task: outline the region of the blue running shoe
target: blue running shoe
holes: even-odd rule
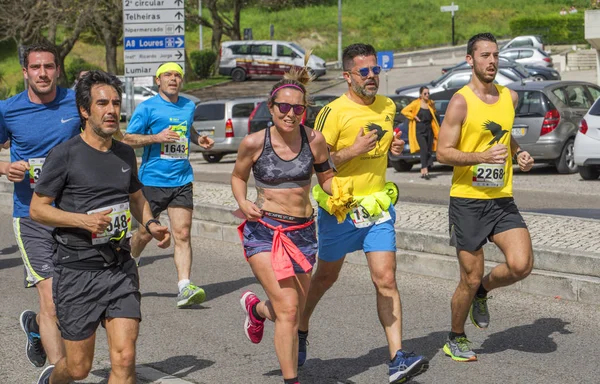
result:
[[[396,384],[404,383],[413,377],[417,376],[427,371],[429,364],[428,360],[422,356],[417,356],[412,352],[408,353],[400,350],[396,354],[396,356],[392,362],[388,364],[389,366],[389,383]]]
[[[307,339],[308,333],[304,334],[298,333],[299,341],[298,363],[298,367],[299,367],[303,366],[306,360],[307,356],[307,345],[309,344]]]
[[[38,367],[43,367],[45,364],[47,356],[43,347],[39,333],[32,332],[29,328],[30,321],[36,317],[36,313],[30,310],[25,310],[20,316],[20,325],[27,337],[26,350],[26,355],[33,366]]]

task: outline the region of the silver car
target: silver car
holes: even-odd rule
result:
[[[541,82],[513,83],[507,86],[517,92],[519,97],[512,134],[523,150],[527,150],[537,162],[554,164],[559,173],[574,173],[578,170],[574,156],[574,140],[578,130],[580,122],[594,101],[594,95],[599,95],[600,87],[591,83],[571,81],[545,81]]]
[[[534,65],[548,67],[553,67],[553,62],[551,57],[547,53],[536,48],[530,48],[525,47],[521,48],[513,48],[500,51],[500,57],[503,57],[514,60],[518,63],[525,65]]]
[[[199,103],[196,107],[194,117],[193,128],[201,135],[206,135],[212,138],[215,142],[214,146],[210,150],[206,150],[194,144],[189,148],[194,151],[201,151],[204,159],[210,163],[218,163],[226,154],[237,153],[241,140],[248,134],[248,119],[254,109],[258,103],[264,100],[264,98],[256,97],[251,98],[242,98],[215,100]]]
[[[501,50],[506,50],[511,48],[515,48],[530,47],[537,48],[542,51],[545,51],[545,47],[542,39],[540,36],[530,35],[523,36],[519,36],[513,39],[501,48]]]

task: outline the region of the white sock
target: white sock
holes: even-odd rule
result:
[[[178,282],[178,286],[179,292],[183,292],[182,291],[186,286],[190,284],[190,280],[188,279],[183,279]]]

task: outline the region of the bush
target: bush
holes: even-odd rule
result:
[[[581,44],[586,43],[584,35],[584,15],[582,11],[581,13],[565,15],[529,16],[521,17],[511,20],[509,24],[513,36],[526,35],[540,35],[546,44]]]
[[[190,60],[192,64],[195,74],[201,79],[208,78],[212,74],[217,58],[217,54],[211,50],[206,49],[199,51],[195,51],[190,54]]]
[[[69,85],[74,82],[79,72],[83,70],[98,70],[102,68],[90,63],[86,62],[83,58],[79,57],[75,57],[70,64],[66,66],[65,71]]]

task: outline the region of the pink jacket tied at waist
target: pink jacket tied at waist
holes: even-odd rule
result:
[[[306,272],[312,271],[312,266],[308,261],[304,255],[298,248],[284,233],[306,228],[314,223],[314,220],[301,224],[284,228],[281,226],[273,226],[259,219],[258,222],[270,229],[274,231],[271,254],[271,260],[274,272],[278,281],[295,276],[295,274],[291,260],[292,259]],[[242,242],[244,241],[243,232],[247,219],[238,228],[238,233]],[[246,253],[244,249],[244,254]]]

